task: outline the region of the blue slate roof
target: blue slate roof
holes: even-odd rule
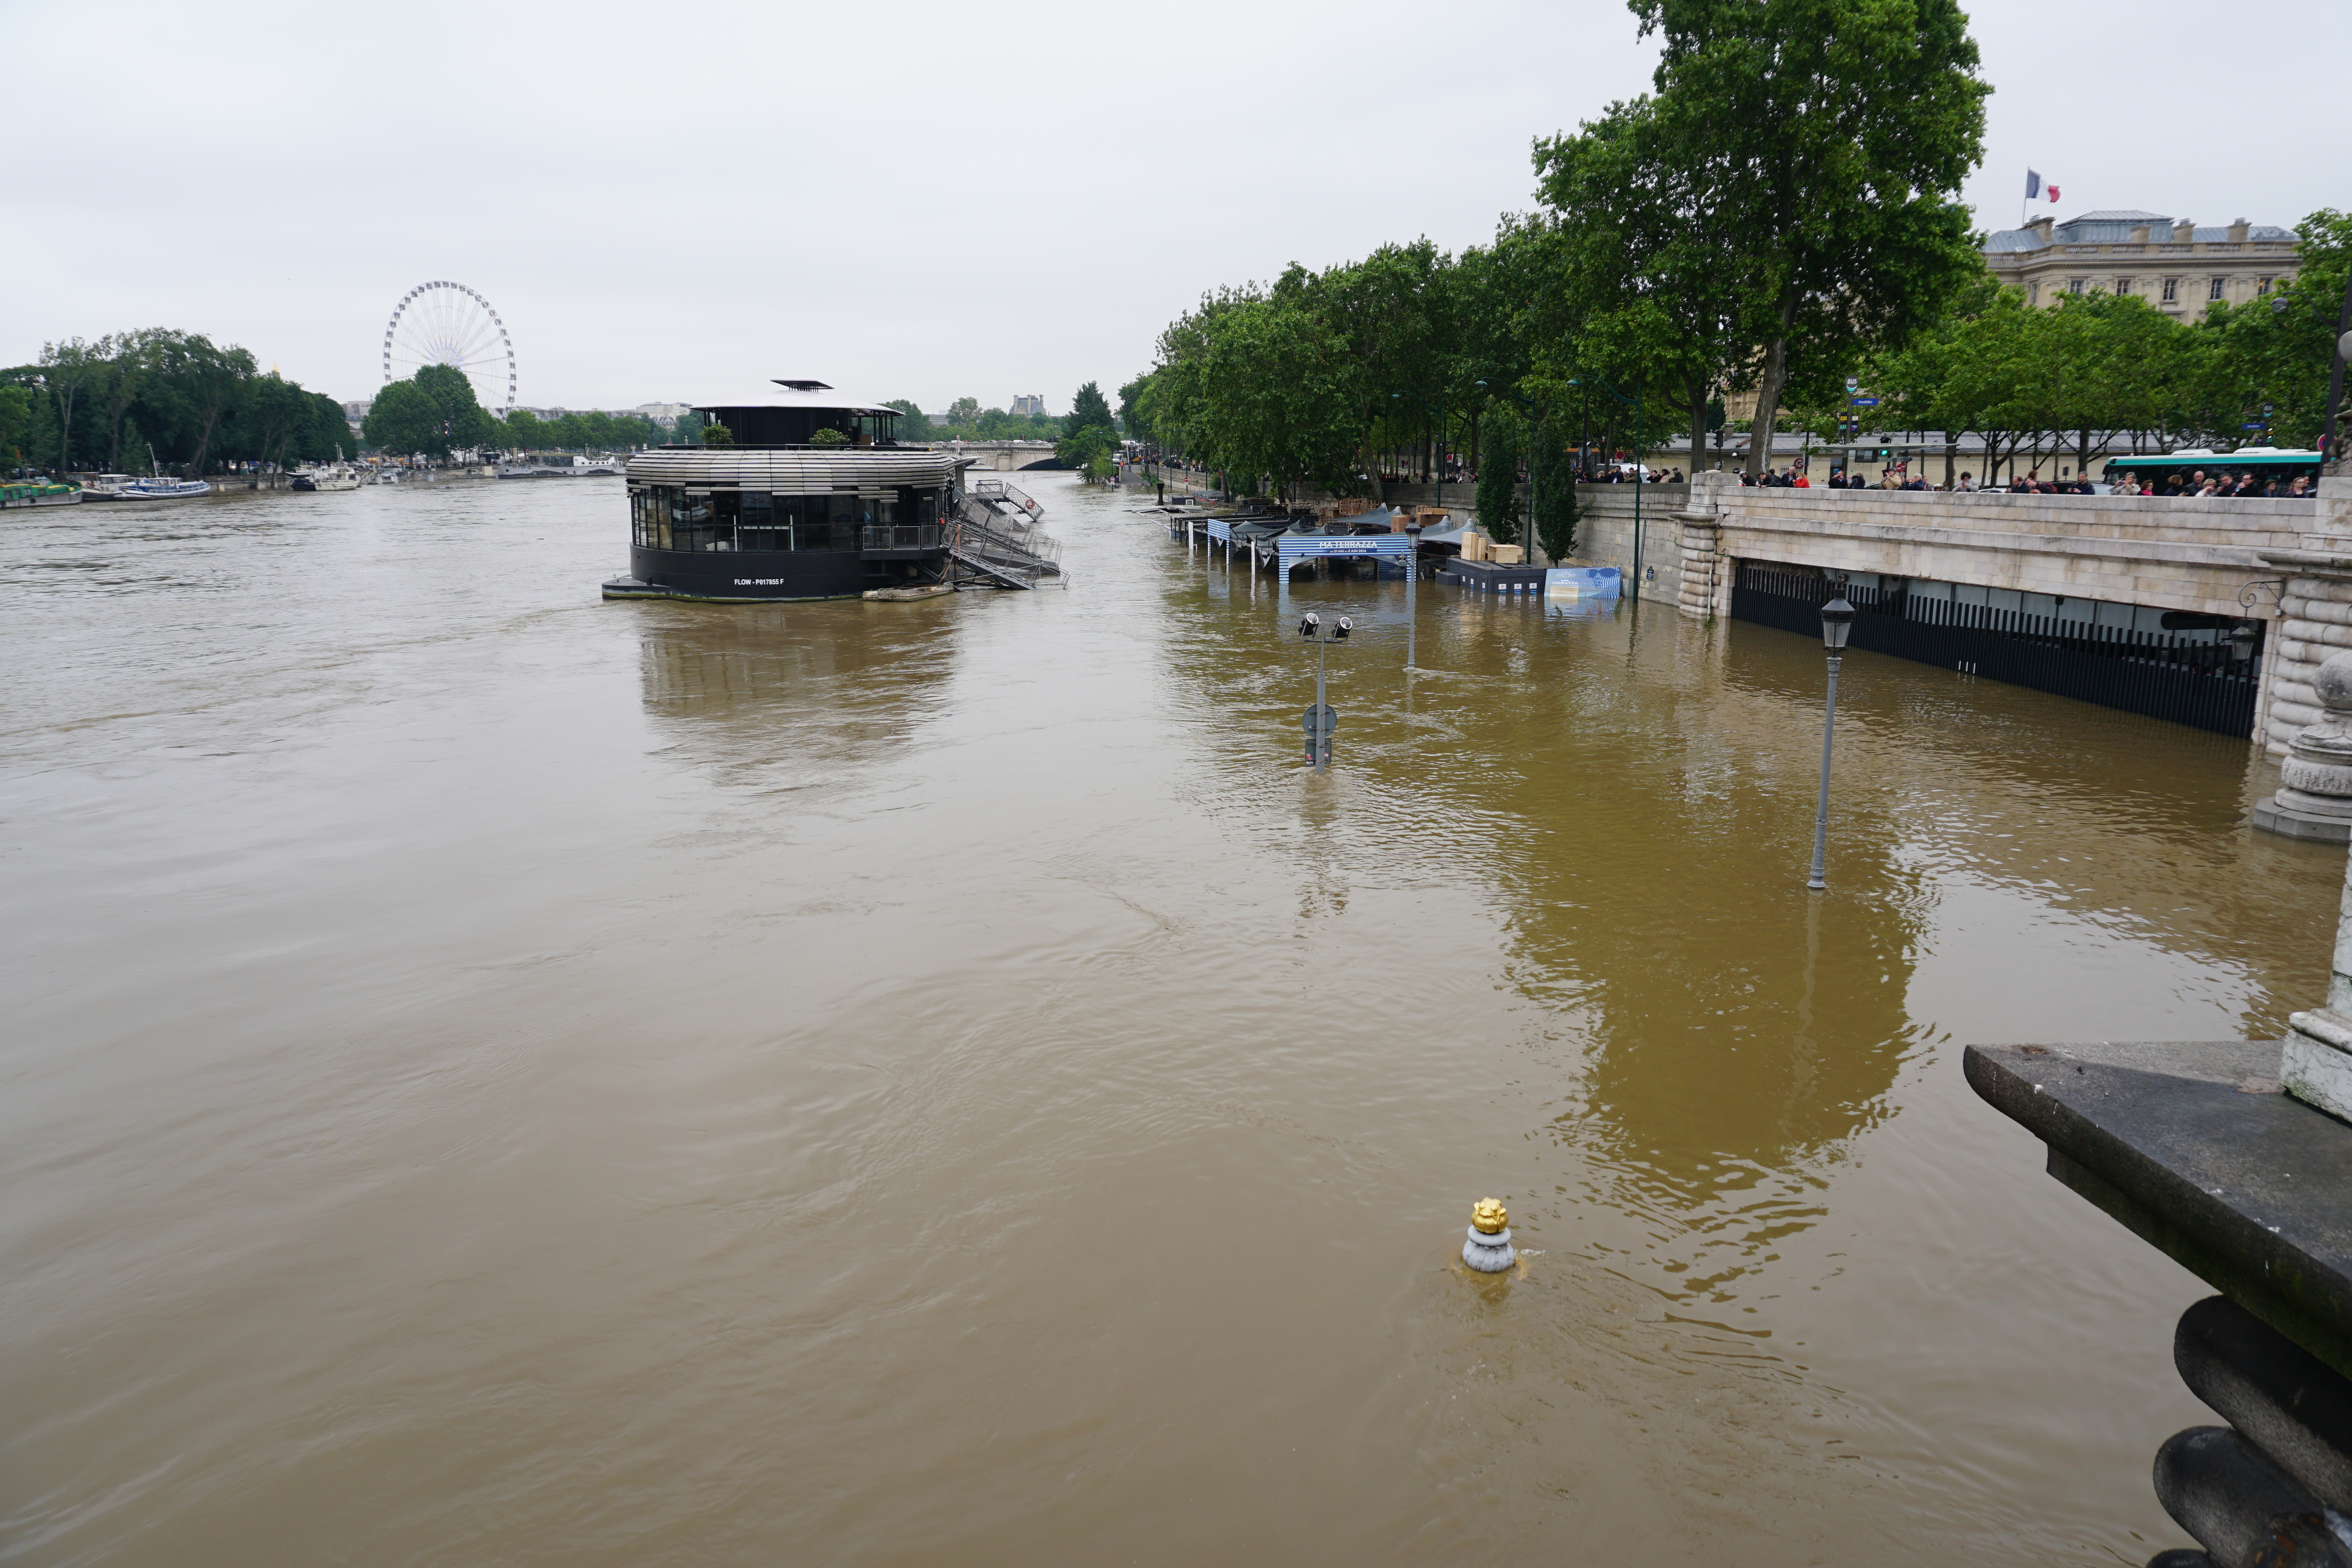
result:
[[[2050,241],[2045,241],[2038,229],[2028,227],[1993,231],[1983,248],[1987,254],[2018,254],[2037,251],[2053,246],[2131,243],[2131,229],[2146,224],[2150,229],[2150,242],[2171,243],[2173,218],[2164,214],[2134,210],[2103,210],[2086,213],[2054,225]],[[2278,225],[2250,225],[2248,241],[2294,242],[2300,238],[2295,232]],[[2225,243],[2230,239],[2229,225],[2196,226],[2192,237],[2198,243]]]

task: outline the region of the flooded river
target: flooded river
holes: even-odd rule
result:
[[[2156,1445],[2204,1416],[2169,1368],[2172,1320],[2203,1288],[2042,1173],[2039,1146],[1966,1090],[1966,1041],[2267,1036],[2323,994],[2343,852],[2250,835],[2242,813],[2264,779],[2240,742],[1862,653],[1846,661],[1828,895],[1806,895],[1823,660],[1817,643],[1748,624],[1699,628],[1658,604],[1582,617],[1421,591],[1417,679],[1403,675],[1402,585],[1230,579],[1118,500],[1047,476],[1037,486],[1073,574],[1068,591],[769,609],[598,601],[626,551],[615,481],[223,498],[142,514],[89,507],[0,517],[6,1028],[0,1062],[0,1561],[26,1564],[1447,1563],[1496,1561],[2116,1563],[2180,1542],[2147,1483]],[[1280,617],[1312,603],[1363,625],[1331,658],[1339,766],[1318,778],[1299,766],[1313,667]],[[1528,1268],[1497,1281],[1450,1270],[1475,1198],[1507,1200]]]

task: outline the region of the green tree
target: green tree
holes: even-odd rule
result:
[[[1947,297],[1982,267],[1957,187],[1981,158],[1985,84],[1978,78],[1979,54],[1956,0],[1631,0],[1643,35],[1658,34],[1663,50],[1628,177],[1668,206],[1714,256],[1732,301],[1723,343],[1759,394],[1750,471],[1768,462],[1780,401],[1794,382],[1836,378],[1875,349],[1897,346],[1935,317]]]
[[[0,386],[0,460],[9,466],[23,465],[25,458],[21,444],[33,426],[40,402],[33,390],[21,386]]]
[[[1098,427],[1117,431],[1117,421],[1097,382],[1089,381],[1081,387],[1074,397],[1072,412],[1063,419],[1063,433],[1066,434]]]
[[[1087,473],[1091,477],[1103,477],[1103,465],[1118,449],[1118,438],[1115,431],[1098,425],[1070,433],[1055,444],[1055,458],[1067,467]]]
[[[516,409],[506,416],[503,422],[505,443],[512,448],[522,451],[539,451],[550,449],[554,444],[554,438],[548,426],[536,413],[527,409]]]
[[[310,414],[296,442],[293,455],[306,461],[340,461],[355,449],[355,443],[341,402],[325,393],[310,392]]]
[[[849,444],[850,439],[847,434],[836,428],[825,427],[814,431],[811,435],[809,444],[820,447],[836,447]],[[731,434],[724,441],[716,443],[709,442],[709,431],[705,432],[706,444],[722,444],[731,442]],[[725,426],[712,425],[710,431],[725,432]]]
[[[62,342],[44,344],[39,359],[42,382],[54,404],[59,424],[57,465],[59,469],[72,468],[73,423],[78,406],[105,374],[105,355],[101,348],[76,338]]]
[[[387,382],[378,392],[362,424],[363,439],[380,451],[399,455],[419,455],[446,456],[447,447],[444,429],[444,410],[432,395],[412,379]]]
[[[730,426],[713,421],[703,427],[700,433],[701,443],[707,446],[721,446],[733,444],[733,434]],[[826,428],[816,431],[811,437],[811,444],[828,446],[845,444],[848,439],[845,434],[836,429]]]
[[[1150,442],[1154,437],[1150,419],[1142,405],[1142,399],[1150,383],[1149,373],[1132,380],[1119,388],[1118,425],[1129,439]]]
[[[1492,538],[1507,543],[1519,539],[1523,508],[1518,488],[1519,441],[1523,423],[1515,411],[1506,405],[1483,419],[1474,505],[1480,529]]]
[[[975,398],[961,397],[953,402],[947,412],[946,423],[954,426],[969,428],[976,424],[982,410]]]
[[[897,439],[903,444],[912,444],[926,443],[934,439],[931,423],[913,401],[902,400],[887,400],[883,406],[898,410],[900,416],[897,427]]]
[[[2252,434],[2241,429],[2246,423],[2263,423],[2275,444],[2309,447],[2318,444],[2347,266],[2352,264],[2352,214],[2324,208],[2305,218],[2299,227],[2298,277],[2271,292],[2233,306],[2211,305],[2196,328],[2205,361],[2201,404],[2211,434],[2232,441]]]
[[[203,335],[160,329],[147,335],[142,352],[144,362],[143,395],[158,403],[155,428],[173,430],[174,452],[196,473],[204,470],[222,421],[239,403],[257,368],[252,355],[241,348],[219,349]]]
[[[460,370],[444,363],[421,366],[413,378],[415,385],[429,395],[439,411],[439,438],[435,455],[446,456],[451,449],[478,448],[489,443],[495,434],[495,420],[480,407],[471,380]]]
[[[1534,496],[1532,524],[1534,532],[1548,558],[1556,563],[1574,554],[1580,510],[1573,477],[1573,462],[1556,422],[1543,421],[1533,428],[1529,452]]]
[[[92,383],[94,410],[106,438],[105,469],[118,472],[121,467],[125,429],[131,409],[147,390],[150,344],[166,329],[152,329],[105,336],[96,345],[100,368]]]
[[[314,418],[312,396],[298,385],[273,375],[255,378],[244,390],[237,413],[236,445],[247,455],[261,462],[282,464],[307,455],[299,450],[300,439]]]
[[[1657,101],[1645,98],[1615,106],[1576,135],[1538,142],[1536,160],[1543,198],[1557,220],[1538,235],[1547,266],[1538,308],[1546,317],[1547,369],[1555,382],[1577,369],[1644,390],[1662,390],[1686,411],[1694,470],[1699,465],[1706,444],[1709,403],[1738,371],[1746,344],[1741,332],[1746,300],[1738,269],[1727,267],[1713,234],[1687,221],[1688,175]]]

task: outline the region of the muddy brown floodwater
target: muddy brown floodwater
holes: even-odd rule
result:
[[[1421,591],[1420,679],[1402,676],[1402,586],[1232,580],[1118,500],[1050,477],[1040,487],[1074,576],[1069,591],[771,609],[598,601],[625,539],[614,481],[226,498],[142,513],[92,507],[0,518],[6,1036],[0,1055],[0,1558],[13,1564],[1452,1563],[1492,1561],[2118,1563],[2180,1542],[2148,1490],[2156,1445],[2201,1415],[2168,1366],[2172,1319],[2202,1288],[2041,1172],[2040,1147],[1966,1090],[1958,1052],[1969,1040],[2268,1036],[2323,993],[2342,852],[2250,834],[2243,810],[2266,780],[2242,743],[1861,653],[1846,661],[1828,895],[1806,895],[1822,665],[1817,643],[1748,624],[1699,628],[1654,605],[1580,616]],[[1282,617],[1307,603],[1353,612],[1363,630],[1332,658],[1339,766],[1318,778],[1299,766],[1311,669]],[[1451,1270],[1474,1199],[1506,1199],[1529,1266],[1496,1282]]]

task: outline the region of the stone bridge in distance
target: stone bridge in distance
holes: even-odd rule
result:
[[[1039,440],[1009,440],[997,442],[977,441],[954,441],[930,444],[931,449],[974,458],[976,471],[1013,472],[1028,469],[1058,468],[1063,465],[1055,459],[1054,443]]]

